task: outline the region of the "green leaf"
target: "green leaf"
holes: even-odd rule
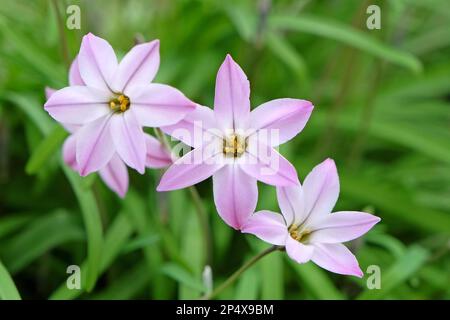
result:
[[[50,133],[52,129],[55,124],[51,119],[45,112],[42,104],[39,104],[37,97],[32,95],[28,94],[9,92],[5,92],[5,97],[11,102],[21,109],[22,111],[33,123],[41,132],[44,135]]]
[[[62,167],[70,183],[79,203],[86,230],[88,247],[87,252],[88,256],[87,260],[86,283],[86,290],[89,291],[94,287],[98,276],[98,272],[102,250],[103,242],[103,234],[100,213],[96,201],[92,192],[88,189],[84,189],[82,186],[82,178],[62,163]]]
[[[13,274],[21,270],[34,260],[49,250],[69,241],[79,241],[84,240],[84,235],[80,226],[74,218],[74,216],[63,210],[57,210],[57,211],[37,219],[30,223],[27,228],[17,234],[6,243],[2,244],[1,255],[4,262]]]
[[[288,258],[286,258],[299,277],[299,287],[302,288],[303,287],[314,295],[317,299],[328,299],[337,300],[344,299],[344,295],[335,287],[333,283],[328,277],[325,271],[321,270],[321,269],[310,262],[305,264],[299,264],[295,262]]]
[[[112,223],[107,232],[105,237],[99,270],[99,275],[103,273],[113,262],[117,258],[134,230],[128,216],[122,212],[120,212]],[[65,280],[53,293],[50,297],[50,299],[57,300],[62,300],[73,299],[80,295],[83,291],[79,290],[72,290],[68,289]],[[87,265],[87,261],[84,261],[81,266],[82,273]],[[82,279],[84,285],[84,276]]]
[[[197,279],[185,269],[177,264],[171,263],[164,264],[161,269],[161,272],[166,275],[178,282],[190,288],[203,293],[206,289],[203,284],[201,280]]]
[[[376,207],[382,209],[383,215],[388,215],[414,226],[418,229],[431,232],[444,232],[450,235],[450,216],[446,213],[424,207],[414,202],[414,199],[408,196],[397,189],[393,190],[393,187],[380,182],[374,183],[373,181],[362,176],[357,176],[341,170],[340,179],[341,190],[342,194],[348,195],[354,198]]]
[[[34,217],[30,214],[15,213],[11,215],[4,217],[0,219],[0,238],[4,237],[8,235],[21,228],[32,220]]]
[[[237,300],[255,300],[258,298],[258,294],[260,290],[260,284],[265,282],[263,282],[258,279],[258,275],[255,268],[251,268],[242,274],[236,286],[235,294],[233,298]]]
[[[67,136],[67,132],[64,128],[59,126],[55,126],[54,128],[36,148],[27,163],[25,169],[28,174],[35,174],[44,166],[51,156],[58,152],[58,148],[62,145],[62,143]]]
[[[98,300],[120,300],[131,299],[136,296],[139,292],[143,291],[149,280],[149,273],[147,267],[145,263],[139,263],[134,265],[131,269],[126,272],[120,274],[119,276],[115,277],[113,282],[107,287],[102,291],[92,296],[91,299]]]
[[[308,79],[307,74],[307,67],[303,58],[295,49],[295,48],[291,46],[289,42],[280,35],[274,32],[271,32],[266,35],[266,45],[286,66],[294,71],[294,73],[298,74],[303,86],[307,83]]]
[[[299,16],[281,15],[274,15],[269,18],[270,25],[273,30],[290,30],[298,32],[303,32],[332,39],[354,47],[390,62],[407,68],[417,73],[422,71],[422,64],[414,55],[386,45],[378,40],[361,31],[339,22],[314,16],[304,15]]]
[[[414,245],[407,249],[404,255],[400,258],[385,272],[381,271],[381,289],[377,290],[366,289],[356,298],[362,300],[375,299],[381,299],[386,297],[391,291],[395,289],[412,276],[424,265],[429,255],[427,251],[420,246]]]
[[[270,299],[284,299],[283,274],[283,258],[284,252],[274,252],[269,255],[260,261],[259,265],[261,269],[260,275],[261,289],[261,297],[263,300]]]
[[[21,297],[10,275],[7,270],[4,266],[0,260],[0,299],[5,300],[21,300]]]

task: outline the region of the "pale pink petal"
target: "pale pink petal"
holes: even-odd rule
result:
[[[85,125],[78,130],[76,134],[76,156],[80,175],[84,176],[92,172],[97,171],[105,166],[109,162],[115,151],[109,128],[111,116],[107,115]]]
[[[351,253],[349,249],[342,244],[314,244],[314,253],[311,260],[319,266],[329,271],[340,274],[347,275],[353,275],[358,277],[362,277],[363,273],[360,268],[355,256]]]
[[[256,236],[262,240],[274,245],[284,246],[286,243],[286,241],[289,236],[287,227],[281,215],[270,211],[265,210],[254,213],[244,224],[241,230],[244,233],[250,233]]]
[[[314,247],[310,245],[306,245],[297,241],[290,236],[286,236],[286,252],[290,258],[297,262],[298,263],[305,263],[309,261],[313,255],[315,249]]]
[[[47,86],[45,88],[45,95],[47,100],[58,90]]]
[[[151,42],[139,44],[135,46],[124,56],[119,65],[113,81],[113,88],[117,91],[127,94],[127,88],[134,86],[150,85],[158,70],[160,61],[159,50],[159,39]]]
[[[251,112],[250,117],[250,124],[252,129],[259,130],[265,130],[267,133],[268,140],[267,144],[275,147],[293,138],[301,131],[302,131],[308,120],[313,109],[313,106],[310,101],[294,99],[277,99],[264,103]]]
[[[196,105],[182,94],[179,90],[167,85],[153,83],[144,87],[140,87],[140,90],[135,90],[130,95],[131,107],[135,113],[139,122],[142,126],[155,127],[165,126],[174,124],[184,118],[187,114],[195,109]]]
[[[234,228],[239,230],[255,209],[257,204],[258,194],[257,183],[256,179],[248,175],[241,170],[237,164],[229,164],[222,168],[213,175],[213,189],[215,205],[220,216],[227,224]]]
[[[65,123],[61,123],[61,124],[64,128],[65,129],[70,133],[75,133],[78,129],[82,127],[82,125],[69,124]]]
[[[113,156],[106,166],[100,169],[99,173],[102,179],[109,188],[115,192],[122,198],[124,197],[128,189],[129,179],[127,168],[124,163],[116,153]]]
[[[166,149],[157,139],[152,136],[145,134],[146,146],[147,151],[146,158],[146,167],[155,168],[163,168],[168,166],[172,164],[172,160],[170,154]]]
[[[84,86],[73,86],[69,87],[66,87],[53,93],[45,104],[44,107],[47,112],[56,120],[63,123],[72,124],[85,124],[106,115],[110,112],[108,105],[109,98],[109,94],[97,89],[91,88]]]
[[[239,159],[240,166],[246,173],[267,184],[278,186],[291,186],[300,185],[296,170],[291,163],[271,147],[269,147],[260,143],[256,151],[252,150],[248,150],[243,157]]]
[[[196,148],[176,161],[164,174],[157,188],[157,191],[166,191],[184,188],[200,182],[210,177],[224,165],[222,159],[223,157],[221,153],[213,153],[207,148]]]
[[[113,49],[107,41],[90,33],[83,37],[79,53],[77,58],[80,72],[82,79],[87,86],[93,87],[111,92],[111,84],[118,65],[117,59]]]
[[[219,135],[213,129],[216,125],[214,113],[210,108],[203,106],[197,104],[195,110],[189,113],[181,120],[173,125],[161,127],[164,132],[172,137],[181,141],[189,146],[196,148],[202,146],[205,141],[211,141],[213,135]]]
[[[69,74],[69,85],[72,86],[82,86],[86,85],[81,77],[79,70],[78,58],[76,57],[73,61],[70,67]]]
[[[145,172],[146,152],[146,146],[145,135],[137,119],[132,110],[125,111],[127,112],[113,114],[111,120],[110,131],[117,152],[123,161],[129,166],[135,169],[142,174]]]
[[[304,206],[304,201],[302,188],[299,184],[299,186],[289,187],[277,187],[277,197],[279,206],[282,213],[285,219],[287,225],[296,224],[298,227],[304,219],[305,215]]]
[[[65,163],[73,169],[73,170],[78,171],[78,166],[76,160],[76,142],[75,135],[71,135],[64,141],[63,148],[63,159]]]
[[[377,223],[381,220],[380,218],[370,214],[362,212],[348,211],[343,212],[337,212],[326,216],[323,220],[319,221],[313,226],[311,227],[313,231],[310,236],[310,242],[315,243],[319,242],[322,243],[337,243],[349,241],[359,237],[367,232]]]
[[[336,167],[334,161],[330,159],[328,159],[315,167],[306,177],[303,184],[303,188],[305,203],[305,211],[307,214],[308,223],[312,223],[323,218],[331,212],[338,198],[339,192],[339,180]]]
[[[250,112],[250,86],[246,75],[237,63],[232,59],[230,55],[227,55],[217,74],[215,92],[214,109],[217,119],[221,119],[218,123],[222,129],[246,129],[248,123]]]

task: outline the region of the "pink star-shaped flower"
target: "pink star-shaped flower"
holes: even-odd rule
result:
[[[64,88],[53,93],[46,103],[45,108],[52,117],[63,124],[80,126],[76,133],[76,161],[79,172],[83,176],[104,168],[116,154],[127,165],[141,173],[145,170],[148,140],[143,130],[143,126],[154,127],[170,125],[179,121],[195,108],[195,104],[188,99],[178,90],[167,85],[151,83],[159,67],[159,40],[137,45],[130,50],[119,63],[113,50],[107,41],[88,33],[83,39],[77,60],[81,83]]]
[[[129,181],[128,171],[126,166],[117,153],[115,153],[106,165],[99,170],[99,175],[108,187],[115,192],[121,197],[124,197],[128,189]],[[161,168],[169,166],[172,162],[169,152],[165,149],[159,141],[146,133],[145,135],[147,149],[146,162],[146,167],[155,168]],[[76,133],[80,126],[76,125],[62,124],[71,134],[65,141],[63,147],[63,158],[66,164],[70,166],[74,170],[78,171],[78,165],[76,161]],[[85,86],[78,69],[78,62],[76,57],[72,63],[69,72],[69,86]],[[45,90],[47,100],[57,90],[47,87]]]
[[[244,222],[255,211],[258,195],[257,180],[276,186],[291,186],[299,184],[296,169],[273,148],[295,137],[304,127],[314,107],[309,101],[294,99],[278,99],[262,104],[250,113],[250,86],[245,74],[228,54],[217,74],[214,104],[214,111],[206,107],[200,106],[177,124],[161,128],[166,132],[195,149],[176,161],[164,174],[157,189],[159,191],[167,191],[187,187],[213,176],[214,199],[219,214],[225,222],[234,228],[240,229]]]
[[[250,217],[242,228],[242,232],[254,234],[261,239],[274,245],[284,246],[289,257],[299,263],[305,263],[311,260],[321,267],[335,273],[362,277],[363,274],[354,255],[342,243],[359,237],[369,231],[374,225],[380,221],[379,217],[363,212],[347,211],[337,212],[330,214],[338,198],[339,192],[339,180],[334,160],[327,159],[313,169],[305,179],[303,186],[287,187],[277,187],[277,196],[282,215],[269,211],[258,211]]]

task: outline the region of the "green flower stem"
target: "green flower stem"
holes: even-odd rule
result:
[[[211,293],[205,295],[200,298],[202,300],[209,300],[215,297],[219,294],[225,289],[239,278],[239,276],[261,259],[265,256],[277,250],[282,250],[284,247],[277,246],[273,246],[258,254],[244,264],[237,270],[219,286]]]

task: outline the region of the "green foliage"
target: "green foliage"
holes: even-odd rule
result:
[[[81,178],[61,161],[61,148],[67,133],[43,109],[45,87],[61,88],[67,84],[67,64],[61,39],[66,39],[69,60],[77,55],[82,35],[92,32],[108,40],[121,56],[133,45],[136,38],[161,40],[161,64],[156,81],[177,87],[193,100],[203,105],[213,106],[215,73],[228,52],[241,65],[251,81],[251,106],[280,97],[311,99],[315,106],[312,117],[301,134],[281,147],[279,151],[295,165],[302,181],[311,168],[328,156],[336,160],[341,181],[341,196],[335,210],[367,210],[381,217],[381,223],[364,237],[348,244],[357,257],[364,272],[373,264],[381,269],[381,290],[367,288],[368,272],[360,279],[332,274],[311,263],[298,265],[281,252],[271,253],[249,269],[232,285],[220,294],[218,298],[264,299],[449,299],[450,259],[448,244],[450,240],[450,38],[448,5],[446,1],[381,1],[381,30],[367,30],[366,25],[366,8],[358,1],[271,1],[270,9],[262,5],[268,1],[234,1],[198,0],[148,1],[140,0],[58,1],[63,18],[67,4],[78,4],[81,9],[81,30],[59,30],[53,1],[4,0],[0,11],[0,299],[132,299],[195,299],[205,293],[206,285],[202,276],[206,263],[211,266],[215,289],[240,266],[267,246],[253,236],[245,236],[226,226],[218,216],[212,200],[211,181],[202,182],[198,188],[211,230],[212,261],[208,254],[201,222],[188,189],[163,194],[154,192],[162,172],[148,169],[144,177],[130,171],[130,190],[124,199],[118,199],[95,174]],[[273,188],[260,183],[258,209],[279,210]],[[82,290],[69,290],[66,285],[68,265],[80,265],[82,273]]]

